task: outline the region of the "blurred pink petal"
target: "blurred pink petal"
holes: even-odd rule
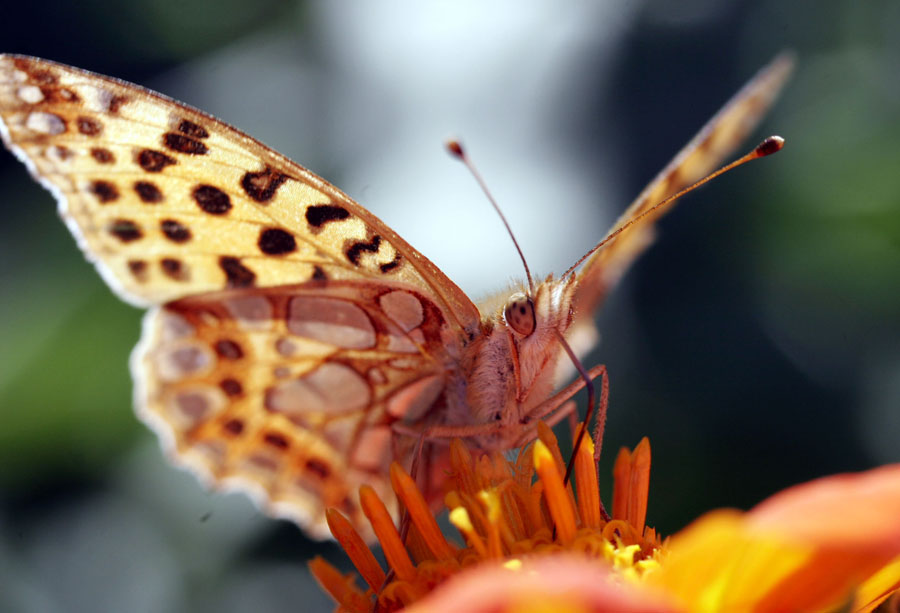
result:
[[[599,561],[568,555],[555,556],[525,561],[521,568],[513,570],[494,564],[480,564],[455,576],[426,597],[407,609],[408,613],[494,613],[524,611],[615,613],[669,613],[677,610],[661,595],[644,586],[635,585],[612,573]]]

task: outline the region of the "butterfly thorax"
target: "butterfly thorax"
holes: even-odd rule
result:
[[[468,413],[468,423],[498,424],[497,432],[480,438],[478,442],[484,449],[508,449],[521,438],[523,425],[527,424],[534,408],[549,397],[555,384],[555,368],[561,352],[558,333],[564,334],[572,321],[572,301],[575,285],[571,280],[555,280],[549,277],[536,287],[533,297],[523,293],[509,295],[504,305],[485,314],[484,327],[485,333],[464,349],[461,375],[466,381],[464,402]],[[517,317],[530,317],[533,311],[533,324],[524,327]]]

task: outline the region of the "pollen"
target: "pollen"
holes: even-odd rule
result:
[[[328,525],[368,587],[364,590],[319,557],[309,565],[313,575],[344,611],[396,611],[415,603],[452,576],[469,567],[494,562],[510,573],[520,573],[526,560],[567,552],[586,557],[625,582],[638,582],[658,568],[667,548],[653,529],[645,526],[650,464],[650,445],[646,438],[632,451],[622,449],[615,464],[613,514],[607,514],[600,499],[594,449],[589,437],[584,437],[574,459],[575,485],[564,482],[565,466],[556,437],[546,425],[539,424],[537,441],[521,449],[516,460],[509,461],[500,454],[474,454],[458,439],[450,446],[451,482],[444,500],[450,524],[458,531],[461,543],[448,538],[441,531],[414,479],[398,463],[391,466],[391,483],[406,513],[398,530],[382,502],[371,488],[360,488],[361,504],[381,545],[389,568],[385,571],[346,518],[334,509],[328,511]]]

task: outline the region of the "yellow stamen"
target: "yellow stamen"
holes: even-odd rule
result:
[[[413,581],[416,577],[415,568],[394,525],[392,518],[381,500],[371,487],[364,485],[360,487],[360,503],[381,545],[388,563],[395,572],[398,578],[404,581]]]
[[[484,558],[488,557],[486,545],[481,537],[474,528],[468,513],[465,508],[461,506],[457,506],[449,512],[449,520],[466,538],[469,543],[476,551],[480,557]]]
[[[500,507],[499,499],[494,491],[483,490],[478,493],[478,498],[484,506],[486,511],[486,522],[488,555],[493,558],[499,558],[503,556],[499,529],[498,525],[502,518]]]
[[[541,439],[534,443],[534,462],[540,481],[543,485],[547,505],[557,530],[557,534],[560,542],[567,545],[574,540],[576,530],[574,505],[563,483],[561,474],[557,464],[551,452]]]
[[[326,519],[331,533],[346,552],[354,565],[369,587],[376,591],[382,588],[385,578],[385,574],[371,551],[349,521],[339,512],[335,509],[329,508],[326,512]]]
[[[397,462],[392,462],[390,469],[390,475],[393,488],[405,506],[412,522],[417,528],[427,547],[437,560],[452,559],[455,555],[455,550],[444,538],[422,494],[418,489],[414,481]]]
[[[521,559],[517,558],[513,558],[504,562],[503,566],[509,570],[520,570],[523,564]]]

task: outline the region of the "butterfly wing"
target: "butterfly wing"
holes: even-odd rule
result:
[[[459,328],[472,329],[481,321],[476,307],[452,281],[380,220],[329,183],[214,117],[138,86],[49,61],[20,56],[0,55],[0,128],[5,144],[26,164],[35,178],[58,198],[60,212],[88,258],[94,262],[104,279],[124,300],[144,307],[203,292],[242,287],[267,287],[324,278],[338,280],[362,278],[403,282],[427,289]]]
[[[133,304],[154,306],[145,318],[143,338],[132,357],[138,415],[158,433],[172,460],[191,469],[207,482],[248,491],[269,513],[294,518],[314,536],[326,536],[323,510],[328,504],[342,508],[361,527],[365,525],[355,501],[359,484],[372,483],[388,500],[387,461],[407,457],[411,441],[391,436],[390,425],[400,419],[408,423],[427,422],[440,408],[447,365],[457,358],[446,353],[461,337],[478,333],[480,312],[456,285],[380,220],[324,180],[213,117],[143,88],[52,62],[22,56],[0,55],[0,129],[5,143],[58,200],[60,212],[86,255],[120,297]]]
[[[326,538],[325,508],[338,507],[366,535],[370,531],[355,496],[361,483],[374,487],[389,505],[394,499],[387,476],[391,459],[408,459],[415,439],[392,436],[394,423],[423,424],[442,418],[440,399],[447,382],[446,319],[431,297],[407,285],[381,282],[343,281],[207,293],[178,300],[150,313],[145,320],[143,338],[132,359],[139,416],[158,433],[175,463],[189,468],[206,483],[247,492],[269,514],[292,519],[319,538]]]
[[[608,236],[650,208],[710,173],[738,146],[757,125],[777,95],[792,70],[793,60],[789,54],[782,54],[765,67],[728,102],[645,188],[614,224]],[[581,320],[592,320],[595,309],[631,263],[652,241],[655,221],[672,207],[665,207],[645,218],[612,240],[590,258],[579,274],[576,296],[576,312]]]

